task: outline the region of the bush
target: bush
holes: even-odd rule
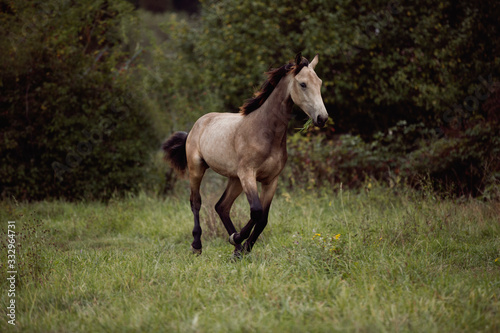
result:
[[[0,191],[3,196],[13,196],[19,199],[34,200],[49,197],[73,199],[105,199],[116,193],[138,189],[147,176],[145,167],[159,140],[141,102],[141,95],[134,89],[133,62],[139,53],[125,51],[129,35],[127,29],[136,19],[131,5],[123,1],[108,1],[86,0],[74,4],[56,1],[47,3],[26,1],[9,2],[1,17],[2,34],[8,37],[1,40],[0,51],[2,55],[0,92],[1,98],[0,126],[2,141],[0,149]]]
[[[467,130],[459,137],[453,138],[441,138],[421,147],[410,154],[402,165],[403,173],[415,186],[423,176],[428,176],[435,190],[455,196],[480,196],[486,199],[500,199],[500,128],[490,123],[481,123]]]
[[[359,136],[345,135],[338,136],[331,140],[309,133],[305,135],[297,133],[290,137],[288,143],[289,161],[282,175],[282,181],[289,187],[301,187],[310,190],[320,186],[338,187],[342,183],[344,187],[351,188],[369,187],[372,180],[394,186],[400,183],[407,183],[421,189],[423,180],[426,186],[429,182],[435,191],[456,197],[463,196],[480,196],[485,199],[499,199],[500,169],[500,127],[493,122],[481,122],[466,130],[457,137],[437,137],[434,130],[430,130],[421,124],[415,125],[408,125],[403,121],[384,134],[379,133],[374,136],[371,142],[366,143]]]

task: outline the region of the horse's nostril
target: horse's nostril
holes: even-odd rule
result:
[[[325,118],[320,115],[320,116],[317,117],[317,121],[316,122],[317,126],[322,127],[324,126],[327,120],[327,118]]]

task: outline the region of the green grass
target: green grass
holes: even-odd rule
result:
[[[18,230],[27,236],[18,235],[20,273],[16,292],[17,310],[16,327],[8,326],[5,314],[0,321],[0,331],[63,332],[319,332],[345,331],[368,332],[498,332],[500,328],[500,260],[495,261],[500,255],[500,204],[466,200],[459,203],[403,190],[397,193],[389,189],[376,187],[368,192],[282,192],[276,196],[270,215],[270,221],[251,254],[238,261],[231,260],[232,247],[212,208],[221,189],[205,189],[204,206],[202,211],[203,255],[195,256],[190,253],[192,219],[186,192],[163,200],[144,195],[113,201],[108,204],[90,203],[44,202],[27,204],[8,201],[0,202],[2,243],[6,243],[7,221],[15,219]],[[6,249],[1,247],[0,306],[4,310],[8,303],[5,264]],[[233,220],[241,226],[248,218],[247,205],[241,197],[234,208]]]

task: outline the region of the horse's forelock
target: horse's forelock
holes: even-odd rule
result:
[[[296,59],[295,63],[294,74],[295,75],[296,75],[301,71],[303,67],[307,67],[309,65],[309,61],[304,57],[301,57],[301,60]]]

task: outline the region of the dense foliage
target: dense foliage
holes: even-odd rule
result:
[[[452,115],[444,113],[452,106],[468,102],[471,114],[480,113],[479,106],[489,95],[488,87],[477,86],[483,82],[499,78],[500,27],[497,22],[500,6],[497,2],[435,1],[414,2],[408,1],[354,1],[350,0],[297,2],[288,0],[274,1],[246,1],[237,3],[228,0],[204,2],[200,23],[180,36],[186,45],[182,55],[199,66],[200,73],[218,89],[229,110],[236,110],[243,100],[262,79],[262,73],[271,66],[281,65],[300,51],[311,57],[316,53],[320,53],[320,64],[316,70],[323,81],[323,96],[328,109],[335,120],[338,132],[360,134],[365,140],[378,131],[385,131],[402,119],[410,123],[422,122],[428,127],[436,128],[448,122]],[[464,100],[470,94],[473,98]]]
[[[295,110],[290,129],[290,161],[285,172],[287,185],[309,187],[315,184],[344,185],[358,188],[371,179],[396,184],[403,181],[418,184],[422,178],[430,178],[435,187],[459,195],[482,195],[488,199],[498,193],[500,162],[498,151],[500,52],[499,4],[495,2],[439,1],[355,1],[349,0],[296,2],[287,0],[269,1],[201,0],[198,14],[168,13],[155,15],[139,10],[128,1],[87,0],[78,2],[55,0],[47,1],[0,1],[0,30],[4,37],[0,42],[0,141],[0,193],[29,200],[47,197],[101,198],[161,182],[161,175],[166,169],[160,165],[157,149],[161,140],[175,130],[189,130],[196,119],[207,112],[235,112],[262,82],[262,72],[287,62],[299,51],[310,58],[319,52],[318,74],[323,80],[323,98],[332,119],[326,129],[297,134],[306,117],[300,110]]]
[[[426,129],[422,124],[408,126],[405,122],[401,122],[384,134],[378,133],[372,142],[366,143],[359,136],[343,135],[334,140],[323,140],[321,136],[309,134],[304,136],[299,134],[293,135],[289,141],[290,162],[282,177],[282,181],[289,189],[304,185],[309,189],[324,186],[369,189],[374,182],[383,182],[393,187],[407,183],[421,189],[430,185],[436,191],[444,195],[459,196],[480,196],[485,199],[500,198],[500,170],[499,166],[500,146],[500,126],[487,123],[482,123],[468,129],[456,137],[449,138],[443,137],[437,138],[434,131]]]
[[[108,198],[114,191],[135,190],[148,176],[145,167],[152,149],[156,148],[157,142],[148,117],[143,114],[140,95],[133,89],[130,67],[137,54],[127,50],[128,27],[137,22],[130,3],[118,2],[89,1],[74,3],[64,1],[40,2],[25,1],[3,2],[0,19],[2,32],[1,47],[0,115],[1,145],[0,153],[1,185],[0,192],[5,196],[13,196],[19,199],[38,199],[46,197],[87,198]]]

